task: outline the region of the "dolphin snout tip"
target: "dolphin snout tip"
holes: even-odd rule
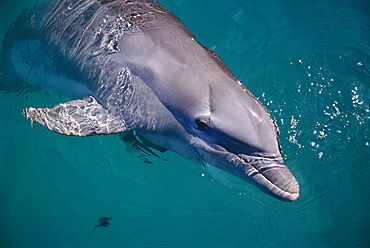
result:
[[[279,195],[283,201],[292,202],[298,199],[300,195],[299,192],[299,185],[296,179],[293,177],[292,181],[291,179],[290,181],[283,192]]]
[[[298,199],[299,197],[299,193],[292,193],[288,194],[285,198],[284,197],[285,201],[292,202]]]
[[[291,202],[296,201],[299,197],[299,192],[295,193],[286,193],[286,194],[282,196],[282,200],[284,201]]]
[[[267,187],[267,193],[268,193],[277,198],[284,201],[291,202],[297,200],[299,197],[299,191],[300,191],[298,182],[286,165],[281,161],[278,162],[269,160],[259,160],[255,165],[262,177],[266,179],[267,184],[263,184]]]

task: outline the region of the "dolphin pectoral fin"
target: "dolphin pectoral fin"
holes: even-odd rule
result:
[[[66,135],[79,136],[86,136],[102,134],[108,134],[119,133],[127,131],[128,129],[124,121],[119,115],[116,115],[105,108],[92,96],[84,97],[86,98],[74,100],[56,105],[50,108],[38,108],[30,107],[24,110],[23,112],[26,117],[32,120],[32,122],[37,122],[49,129],[55,132]]]

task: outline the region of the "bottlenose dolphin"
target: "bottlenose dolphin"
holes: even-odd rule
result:
[[[134,130],[153,143],[196,161],[216,167],[234,175],[256,186],[265,192],[281,200],[294,201],[299,197],[299,185],[283,161],[278,140],[278,130],[268,111],[262,104],[229,70],[219,57],[211,50],[197,42],[193,35],[171,11],[152,0],[53,0],[36,6],[32,10],[23,12],[7,32],[4,42],[2,58],[4,70],[40,90],[51,88],[74,99],[49,108],[30,107],[24,110],[25,116],[51,130],[65,135],[84,136],[120,133]]]

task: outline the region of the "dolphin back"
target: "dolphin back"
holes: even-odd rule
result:
[[[47,63],[52,63],[56,71],[66,74],[69,78],[85,84],[90,84],[101,80],[120,70],[122,66],[117,63],[119,59],[119,42],[124,36],[147,31],[175,27],[181,29],[190,36],[194,36],[179,19],[169,10],[153,0],[137,0],[133,1],[121,0],[52,0],[35,6],[30,10],[24,10],[5,35],[2,51],[2,63],[1,68],[7,78],[3,82],[9,82],[6,86],[2,86],[1,90],[14,91],[24,91],[25,77],[19,77],[14,65],[6,61],[12,61],[12,47],[16,41],[33,40],[40,41],[42,49],[36,59],[48,60]],[[27,91],[34,91],[38,89],[32,85],[28,85]],[[40,54],[45,53],[46,49],[48,54],[41,59]],[[99,85],[86,85],[90,87],[99,87]],[[101,66],[102,62],[110,66]],[[47,67],[50,65],[41,65]]]

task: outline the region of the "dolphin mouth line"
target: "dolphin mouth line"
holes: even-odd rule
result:
[[[264,192],[280,200],[290,202],[295,201],[299,196],[299,184],[291,172],[285,164],[282,157],[272,153],[259,153],[257,152],[252,155],[240,154],[231,152],[223,146],[213,146],[197,137],[193,137],[189,142],[193,154],[196,161],[204,161],[200,158],[210,158],[205,160],[207,163],[232,174],[253,185],[256,186]],[[218,156],[222,157],[228,162],[227,164],[216,162],[219,161]],[[230,167],[230,163],[234,165],[234,168]],[[207,150],[206,154],[202,153]],[[198,147],[198,149],[193,148]]]
[[[255,181],[254,177],[259,176],[263,178],[268,185],[262,184],[270,191],[275,195],[283,198],[288,201],[292,201],[296,200],[299,196],[299,192],[298,187],[293,187],[294,191],[292,190],[288,190],[283,188],[278,185],[266,175],[268,171],[275,169],[289,170],[284,164],[282,159],[275,156],[253,156],[242,154],[237,154],[231,153],[239,159],[241,163],[249,165],[247,169],[245,170],[245,174],[249,177],[253,178]],[[259,168],[256,166],[261,162],[268,166]],[[256,180],[257,184],[262,182],[259,182]]]

